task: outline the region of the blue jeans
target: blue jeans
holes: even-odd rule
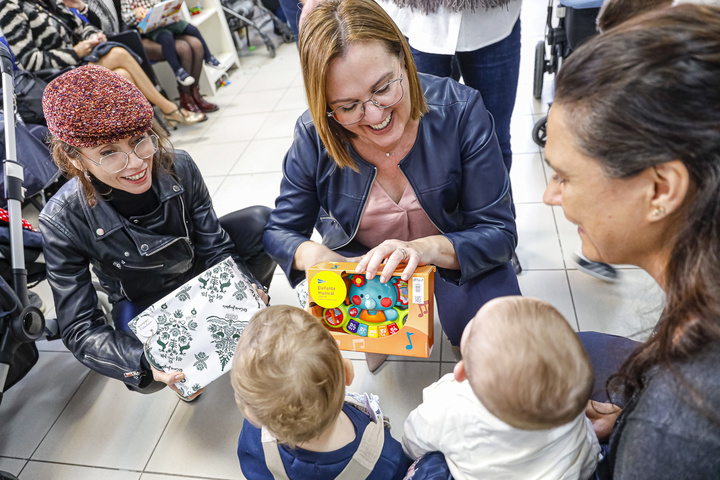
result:
[[[413,58],[419,72],[442,77],[451,77],[453,61],[456,57],[465,84],[479,91],[487,109],[495,119],[495,128],[502,152],[505,165],[509,173],[512,162],[512,153],[510,139],[510,124],[515,101],[519,75],[521,26],[519,18],[510,35],[501,41],[474,51],[464,52],[457,52],[453,55],[432,54],[421,52],[411,47]]]
[[[460,285],[455,284],[445,280],[436,274],[434,285],[440,323],[451,344],[459,347],[464,328],[486,302],[497,297],[513,295],[521,295],[516,275],[511,264],[507,262]],[[365,254],[370,249],[354,241],[335,252],[347,257],[359,256]]]
[[[302,4],[297,0],[279,0],[280,5],[286,17],[288,26],[289,26],[297,43],[298,39],[299,25],[299,19],[302,7]]]

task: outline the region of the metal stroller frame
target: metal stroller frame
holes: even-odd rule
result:
[[[596,29],[595,20],[602,4],[602,0],[560,0],[556,8],[557,26],[552,26],[554,0],[548,0],[548,4],[545,31],[545,39],[538,42],[535,47],[533,93],[534,99],[540,99],[542,94],[545,73],[557,74],[563,61],[574,50],[597,33]],[[547,116],[543,116],[533,127],[532,136],[534,142],[541,147],[545,147]],[[546,44],[549,51],[549,56],[546,55]]]
[[[5,179],[5,197],[7,197],[10,233],[12,274],[14,286],[13,290],[2,288],[1,308],[5,314],[0,321],[0,401],[15,353],[21,345],[36,341],[45,333],[45,322],[43,314],[38,308],[31,306],[28,298],[27,275],[23,245],[21,209],[24,196],[22,185],[23,179],[23,167],[17,160],[15,137],[14,94],[13,85],[13,62],[10,53],[4,44],[0,44],[0,55],[4,111],[9,114],[4,115],[4,123],[6,135],[6,158],[3,163]]]
[[[270,37],[262,30],[268,23],[273,22],[281,36],[283,43],[290,43],[294,42],[294,37],[288,26],[268,9],[262,5],[256,0],[234,1],[228,0],[221,0],[222,7],[227,19],[235,45],[238,50],[241,48],[241,40],[238,32],[242,27],[246,27],[246,41],[249,48],[250,46],[249,27],[252,27],[261,37],[266,47],[271,58],[275,57],[277,47]],[[258,9],[265,18],[260,24],[256,23],[253,19]],[[238,24],[238,20],[243,23]]]

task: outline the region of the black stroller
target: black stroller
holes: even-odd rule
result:
[[[592,37],[597,34],[596,19],[604,0],[561,0],[555,9],[557,18],[557,25],[553,27],[553,0],[549,0],[546,21],[545,40],[537,42],[535,49],[533,93],[534,99],[541,99],[545,73],[556,74],[560,68],[564,59],[582,44]],[[533,129],[532,136],[534,142],[541,147],[545,147],[547,117],[546,116],[537,121]]]
[[[45,324],[43,314],[38,308],[31,306],[28,298],[27,273],[25,266],[24,236],[22,225],[21,209],[24,198],[23,185],[24,169],[17,160],[15,138],[14,94],[13,83],[13,63],[11,55],[4,44],[0,44],[0,55],[3,96],[6,157],[4,161],[5,195],[8,205],[11,271],[14,288],[11,289],[7,282],[0,277],[0,402],[2,398],[2,393],[23,378],[36,362],[38,357],[38,352],[34,342],[45,333]]]
[[[248,48],[252,48],[250,44],[250,28],[254,29],[263,41],[271,58],[275,58],[277,46],[270,37],[263,29],[272,21],[275,33],[281,37],[283,43],[291,43],[295,41],[290,28],[273,13],[257,0],[221,0],[222,7],[225,13],[227,22],[237,49],[241,49],[241,40],[238,32],[245,27],[245,35]]]

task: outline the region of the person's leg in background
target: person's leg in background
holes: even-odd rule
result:
[[[122,73],[118,72],[134,83],[143,94],[151,103],[160,107],[161,111],[167,115],[173,114],[179,109],[175,104],[166,98],[158,91],[137,62],[124,48],[118,47],[114,47],[95,64],[103,66],[111,70],[117,71],[122,69]]]
[[[199,55],[202,60],[209,65],[215,67],[219,66],[219,61],[213,56],[200,32],[198,28],[193,25],[188,23],[181,35],[191,37],[195,39],[199,42],[199,52],[194,46],[194,51]],[[194,78],[199,78],[199,74]]]
[[[496,132],[507,171],[511,172],[512,160],[511,135],[510,130],[511,120],[516,98],[519,74],[521,42],[521,23],[519,18],[508,37],[496,43],[471,52],[460,52],[456,53],[464,83],[480,91],[482,97],[486,107],[495,120]],[[512,262],[517,274],[521,273],[522,267],[514,252]]]
[[[422,52],[410,46],[410,49],[418,72],[433,75],[440,77],[452,77],[452,69],[453,55],[434,54]]]
[[[299,25],[299,19],[302,8],[302,3],[297,0],[279,0],[280,6],[287,20],[287,23],[297,43],[298,39]]]
[[[263,206],[252,206],[228,214],[219,219],[221,225],[228,234],[235,245],[239,257],[243,260],[257,280],[264,286],[269,288],[277,265],[267,254],[264,250],[262,241],[264,230],[270,215],[271,209]]]
[[[176,38],[176,45],[183,45],[183,49],[187,48],[188,63],[191,73],[196,79],[195,83],[189,86],[186,91],[189,95],[190,99],[200,112],[207,113],[214,112],[219,110],[219,106],[204,99],[200,93],[199,88],[199,83],[203,62],[208,63],[205,56],[207,47],[202,39],[194,36],[184,35]]]
[[[510,132],[510,125],[515,102],[519,76],[520,56],[520,20],[518,19],[510,35],[504,39],[496,43],[472,52],[457,52],[462,78],[465,84],[479,90],[487,109],[492,115],[495,121],[497,136],[500,144],[504,162],[509,173],[512,165],[512,154]]]
[[[191,75],[184,67],[181,63],[179,58],[174,35],[169,30],[165,30],[158,33],[155,37],[154,41],[160,45],[163,58],[167,61],[174,73],[176,80],[180,86],[188,86],[195,82],[196,78]]]

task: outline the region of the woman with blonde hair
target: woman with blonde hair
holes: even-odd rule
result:
[[[356,271],[372,279],[382,264],[381,281],[387,282],[399,263],[406,265],[401,276],[407,280],[418,265],[435,265],[438,269],[435,285],[440,321],[451,343],[457,347],[464,327],[481,305],[497,296],[519,294],[519,287],[510,260],[517,242],[509,180],[491,118],[478,91],[449,80],[418,74],[405,38],[383,9],[371,0],[328,0],[310,12],[300,33],[299,48],[309,109],[297,121],[294,141],[284,161],[282,187],[263,239],[267,251],[282,267],[294,287],[303,279],[307,268],[321,261],[344,261],[363,254]],[[322,236],[322,244],[309,240],[315,226]],[[378,367],[377,360],[371,362],[371,370]]]

